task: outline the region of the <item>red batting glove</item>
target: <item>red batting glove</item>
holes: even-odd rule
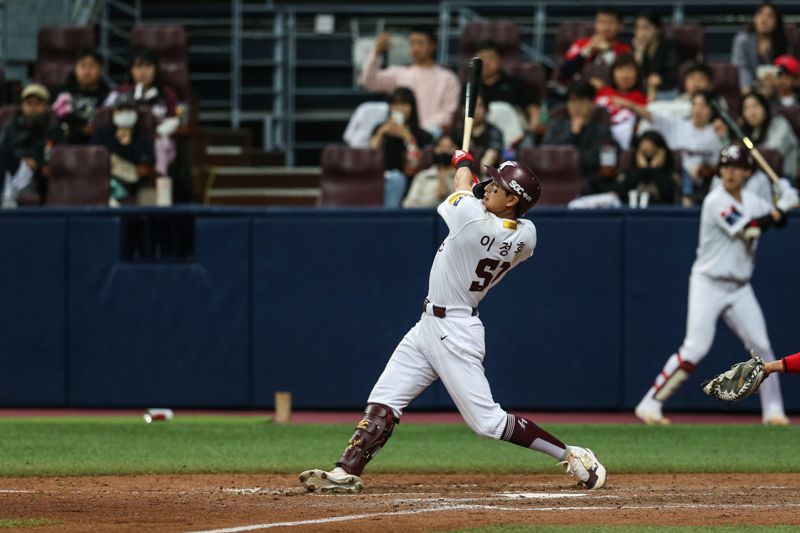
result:
[[[456,169],[464,167],[469,169],[473,176],[473,184],[479,183],[477,177],[475,174],[475,162],[473,156],[469,152],[462,150],[456,150],[453,155],[451,161],[451,165]]]

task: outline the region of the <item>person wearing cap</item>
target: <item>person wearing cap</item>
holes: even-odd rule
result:
[[[152,175],[152,168],[155,161],[153,137],[138,126],[138,106],[132,95],[124,92],[115,101],[111,126],[95,129],[90,143],[105,146],[111,155],[111,198],[121,203],[133,203],[142,178]]]
[[[79,53],[74,69],[68,76],[66,84],[58,91],[55,100],[52,105],[53,112],[63,124],[68,125],[67,142],[73,144],[86,144],[91,137],[93,117],[108,96],[110,89],[103,78],[102,62],[99,53],[89,48]]]
[[[35,204],[43,200],[46,191],[45,167],[53,145],[62,142],[64,138],[62,129],[51,113],[49,108],[50,92],[43,85],[34,83],[26,86],[21,93],[21,109],[6,125],[0,133],[0,180],[2,180],[2,204],[6,207],[15,207],[18,203]]]
[[[762,92],[769,100],[774,107],[788,107],[798,105],[800,101],[798,97],[798,80],[800,77],[800,63],[795,57],[788,55],[783,55],[776,58],[773,63],[774,69],[764,71],[765,73],[761,79]]]

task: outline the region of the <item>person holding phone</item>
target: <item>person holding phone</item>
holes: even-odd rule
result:
[[[382,149],[384,153],[385,173],[384,206],[396,208],[400,207],[410,179],[417,172],[421,149],[433,143],[432,135],[420,127],[415,96],[411,89],[399,86],[389,97],[389,112],[387,120],[376,128],[370,141],[370,148]]]

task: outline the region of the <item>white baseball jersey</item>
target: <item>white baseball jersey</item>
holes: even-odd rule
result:
[[[752,275],[757,244],[757,238],[748,242],[741,238],[740,233],[751,219],[758,218],[769,214],[772,209],[771,203],[747,190],[742,190],[742,199],[740,203],[721,186],[711,191],[703,201],[697,256],[692,269],[692,273],[703,274],[713,278],[734,281],[747,282]]]
[[[471,192],[456,191],[440,204],[437,209],[449,228],[449,234],[439,249],[430,272],[428,298],[435,306],[476,308],[487,292],[510,270],[532,255],[537,237],[534,223],[524,219],[514,220],[502,219],[486,211],[482,201],[474,197]]]

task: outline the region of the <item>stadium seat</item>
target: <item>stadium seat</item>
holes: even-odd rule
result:
[[[37,58],[34,77],[36,81],[52,89],[57,88],[65,84],[68,74],[73,70],[78,53],[84,49],[93,49],[96,45],[95,33],[91,27],[83,26],[48,26],[40,28],[37,41],[38,45]]]
[[[321,173],[320,182],[321,192],[318,205],[331,207],[338,206],[382,206],[384,190],[384,165],[383,154],[381,150],[365,148],[351,148],[345,145],[337,144],[327,146],[323,151],[321,157]]]
[[[783,162],[783,156],[779,151],[759,146],[758,149],[759,151],[770,166],[776,171],[778,175],[782,176]],[[758,166],[757,162],[756,164],[757,168]]]
[[[545,67],[539,63],[527,62],[523,62],[508,66],[506,70],[509,74],[522,80],[530,89],[534,96],[534,101],[542,102],[546,99],[547,85],[547,73]]]
[[[578,196],[581,190],[581,179],[578,149],[570,145],[543,145],[536,147],[526,147],[520,153],[519,160],[534,169],[541,182],[542,195],[538,205],[565,205],[571,200]]]
[[[665,36],[673,39],[679,51],[678,57],[681,63],[688,61],[695,62],[702,61],[705,56],[705,33],[703,27],[698,24],[684,24],[682,25],[667,26],[664,32]]]
[[[728,63],[712,63],[710,66],[712,70],[714,78],[714,85],[716,93],[725,99],[728,106],[729,113],[735,118],[739,116],[741,97],[741,91],[739,85],[739,76],[738,69],[735,65]]]
[[[9,105],[0,107],[0,130],[1,132],[6,123],[13,119],[14,116],[20,111],[20,107],[17,105]]]
[[[507,69],[520,62],[520,44],[519,31],[516,23],[512,21],[493,21],[491,22],[470,22],[463,29],[460,39],[460,74],[462,79],[466,79],[468,62],[476,50],[476,46],[482,41],[491,40],[499,46],[503,59],[503,68]]]
[[[188,52],[187,35],[183,26],[174,25],[136,25],[130,33],[130,50],[132,55],[142,49],[149,49],[159,56],[159,65],[163,81],[175,89],[180,99],[187,99],[190,92],[188,69]]]
[[[776,112],[786,118],[792,127],[796,135],[800,138],[800,106],[796,105],[792,106],[786,107],[781,106],[776,109]]]
[[[144,107],[140,107],[138,114],[137,124],[142,131],[151,135],[155,135],[155,121],[152,115],[148,109]],[[112,120],[113,109],[109,107],[100,107],[96,112],[93,121],[94,128],[103,128],[111,126]]]
[[[555,41],[554,57],[557,61],[562,58],[574,41],[580,38],[591,36],[594,30],[594,23],[590,21],[579,21],[575,22],[565,22],[560,24],[556,32]]]
[[[797,27],[795,23],[788,23],[784,23],[784,31],[786,36],[788,49],[788,53],[796,57],[800,58],[800,41],[798,37]]]
[[[93,146],[59,145],[54,148],[49,163],[48,191],[46,205],[95,205],[99,206],[108,205],[109,200],[110,162],[109,152],[102,146]]]

